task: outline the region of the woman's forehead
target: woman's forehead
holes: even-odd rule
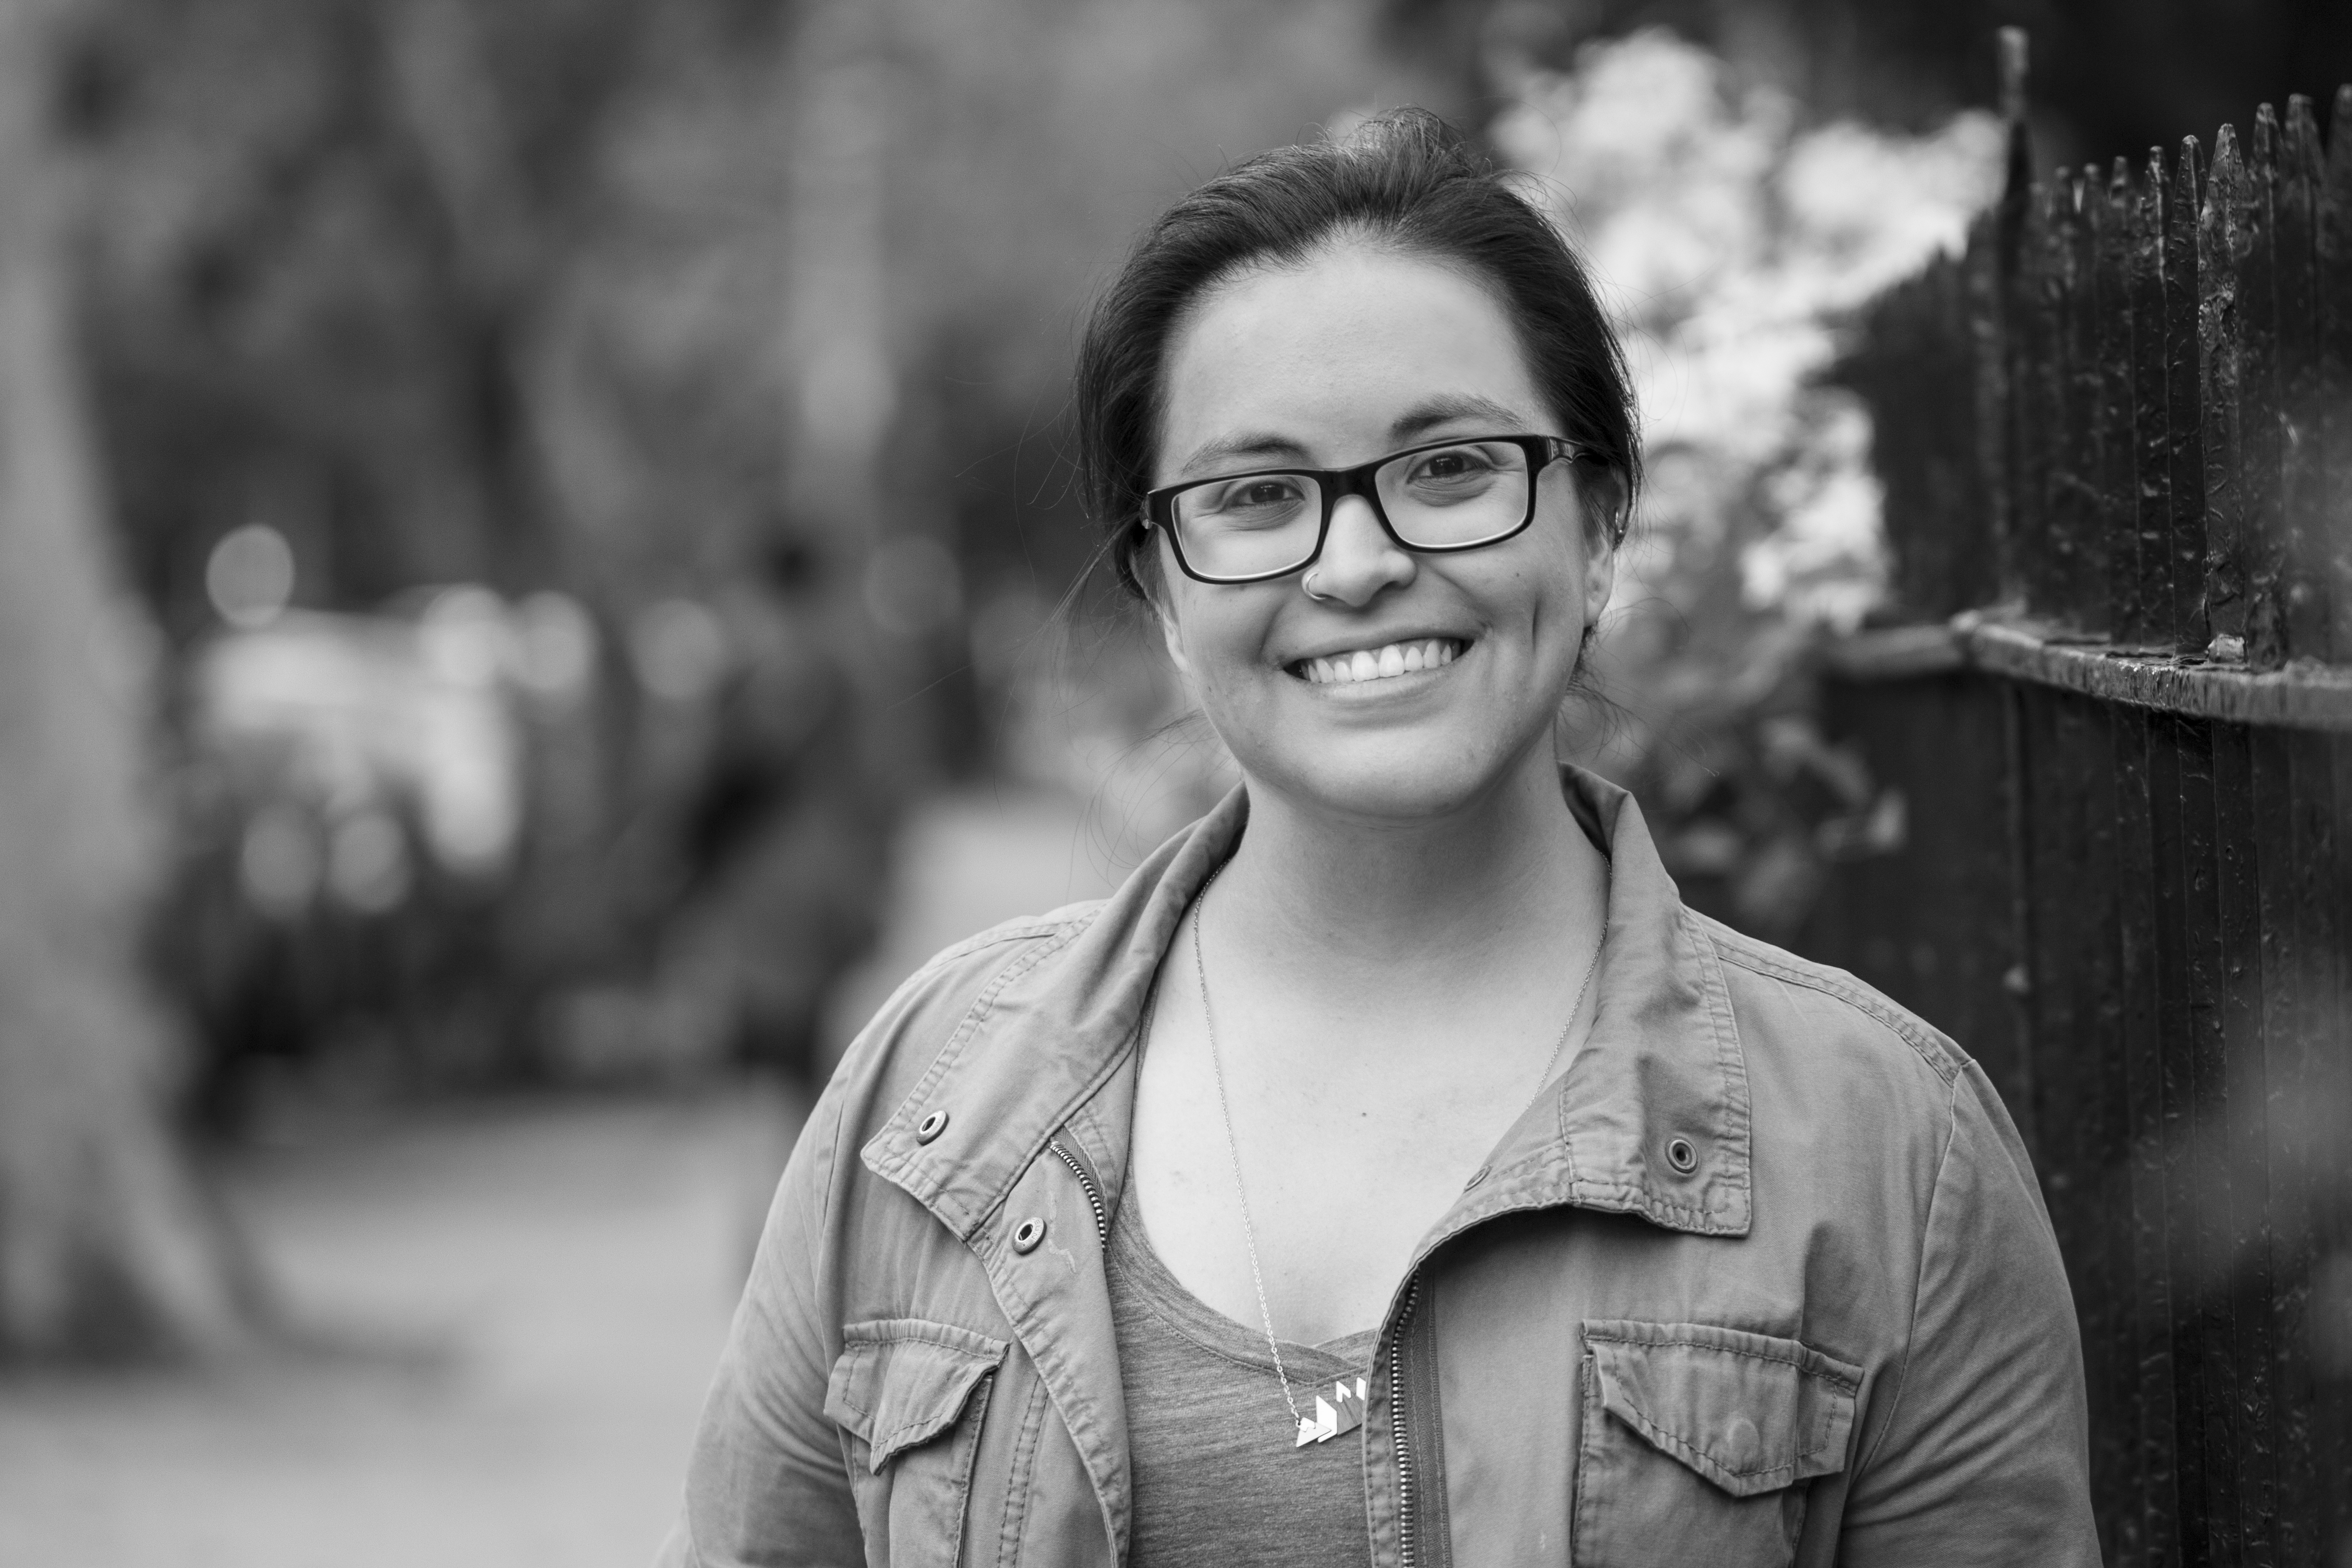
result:
[[[1220,285],[1192,309],[1172,337],[1165,371],[1158,483],[1240,457],[1363,460],[1396,442],[1469,421],[1487,429],[1533,429],[1542,405],[1512,322],[1491,290],[1455,269],[1415,257],[1350,247],[1328,252],[1297,267],[1255,269]]]

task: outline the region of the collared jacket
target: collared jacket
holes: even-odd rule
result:
[[[1628,795],[1569,769],[1568,800],[1609,856],[1611,894],[1589,1038],[1416,1247],[1381,1325],[1362,1436],[1371,1556],[1382,1567],[2095,1564],[2079,1340],[2063,1266],[2026,1153],[1987,1077],[1952,1042],[1851,977],[1746,938],[1684,907]],[[1126,1172],[1140,1017],[1183,910],[1241,835],[1247,800],[1238,792],[1144,863],[1110,899],[1003,925],[945,952],[903,985],[849,1050],[790,1158],[702,1419],[666,1563],[700,1568],[830,1564],[1109,1566],[1125,1562],[1131,1513],[1127,1426],[1102,1244]]]

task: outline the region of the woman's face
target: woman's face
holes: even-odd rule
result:
[[[1187,578],[1160,537],[1161,620],[1171,654],[1252,784],[1307,806],[1367,819],[1423,819],[1468,807],[1536,758],[1549,770],[1549,727],[1570,686],[1585,630],[1608,600],[1612,559],[1595,551],[1568,463],[1556,462],[1540,474],[1533,525],[1504,542],[1458,554],[1413,554],[1394,544],[1360,496],[1340,500],[1311,575],[1319,600],[1304,592],[1301,574],[1234,587]],[[1455,435],[1562,434],[1536,388],[1508,317],[1484,287],[1433,262],[1360,246],[1339,246],[1298,268],[1253,271],[1212,291],[1171,342],[1155,486],[1273,467],[1345,468]],[[1419,648],[1422,668],[1365,679],[1333,679],[1329,660]]]

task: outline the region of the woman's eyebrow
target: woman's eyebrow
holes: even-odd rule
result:
[[[1228,460],[1293,458],[1304,456],[1306,448],[1292,439],[1270,433],[1243,432],[1214,438],[1195,449],[1176,470],[1179,475],[1192,474],[1211,464],[1219,464]]]
[[[1525,415],[1492,399],[1474,395],[1441,395],[1423,401],[1391,424],[1391,436],[1402,443],[1441,425],[1465,419],[1477,419],[1494,423],[1498,433],[1525,424]]]
[[[1402,445],[1439,425],[1475,419],[1494,426],[1496,431],[1514,430],[1527,423],[1523,413],[1482,395],[1445,394],[1424,399],[1391,423],[1391,437]],[[1273,433],[1243,431],[1213,438],[1193,450],[1175,471],[1180,476],[1194,474],[1208,467],[1230,461],[1304,458],[1307,449],[1297,440]]]

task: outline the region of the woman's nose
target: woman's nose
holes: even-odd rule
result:
[[[1310,569],[1317,596],[1359,607],[1370,602],[1383,588],[1409,584],[1418,570],[1412,555],[1397,545],[1382,527],[1365,497],[1350,495],[1338,500],[1321,552]]]

